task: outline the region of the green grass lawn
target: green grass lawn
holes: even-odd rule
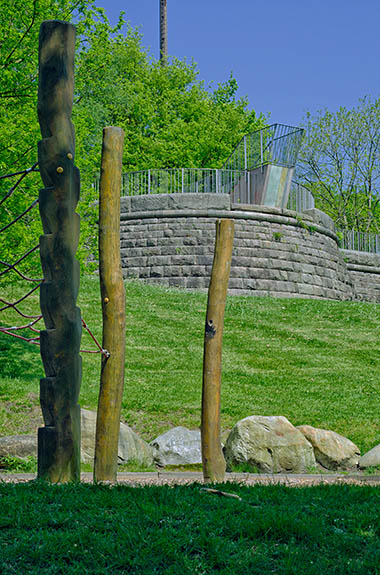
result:
[[[286,575],[371,575],[380,573],[380,490],[375,488],[342,485],[305,488],[290,488],[282,486],[259,486],[249,487],[236,484],[225,484],[221,489],[239,495],[242,499],[223,498],[201,491],[201,485],[132,488],[127,486],[79,485],[54,486],[38,482],[26,484],[0,484],[0,574],[67,575],[81,574],[102,575],[217,575],[277,574]]]
[[[379,352],[380,306],[368,303],[246,297],[231,297],[227,300],[224,334],[222,400],[222,429],[230,429],[239,419],[253,414],[286,416],[294,425],[307,424],[336,431],[352,439],[363,452],[380,443],[380,356]],[[121,417],[148,441],[175,425],[199,428],[202,375],[203,335],[207,295],[144,285],[138,282],[128,282],[126,286],[127,303],[126,356],[125,388]],[[38,403],[39,379],[43,374],[38,347],[0,334],[1,361],[0,370],[0,435],[34,432],[40,418]],[[82,277],[79,303],[83,316],[100,341],[102,332],[98,277]],[[99,387],[100,355],[83,354],[83,375],[80,402],[83,407],[96,409]],[[13,313],[3,312],[0,324],[14,325],[20,319]],[[6,286],[7,297],[21,295],[20,285]],[[84,334],[81,347],[94,349],[91,339]],[[32,303],[38,311],[38,294]]]

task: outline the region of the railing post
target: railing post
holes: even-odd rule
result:
[[[38,145],[38,155],[41,177],[45,187],[39,194],[39,205],[44,234],[40,238],[40,257],[45,280],[40,289],[40,305],[46,328],[41,334],[40,344],[45,376],[40,382],[40,400],[45,426],[38,429],[38,477],[47,479],[52,482],[80,481],[80,409],[78,402],[81,380],[81,359],[79,353],[82,327],[80,310],[76,305],[80,273],[79,264],[75,257],[79,239],[80,220],[75,211],[80,192],[79,171],[74,165],[75,139],[71,116],[73,100],[75,39],[75,27],[69,23],[58,21],[46,21],[41,24],[39,40],[39,69],[38,114],[42,138]]]
[[[115,481],[117,474],[117,461],[121,406],[124,384],[125,342],[125,293],[121,267],[120,244],[120,191],[124,134],[123,129],[116,127],[108,127],[103,129],[103,136],[99,204],[99,270],[103,320],[103,341],[102,346],[110,355],[102,354],[100,389],[97,417],[94,468],[94,479],[98,481]]]
[[[150,173],[150,169],[148,169],[148,194],[152,193],[151,192],[151,182]]]
[[[182,167],[182,181],[181,190],[183,194],[184,192],[184,170]]]
[[[213,263],[208,293],[208,297],[204,343],[202,402],[201,427],[202,461],[204,480],[208,482],[224,481],[225,463],[221,447],[220,428],[221,367],[222,363],[222,346],[224,315],[228,284],[231,265],[234,231],[234,220],[225,219],[216,221],[216,234]]]

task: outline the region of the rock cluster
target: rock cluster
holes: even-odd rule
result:
[[[305,473],[316,470],[349,470],[380,466],[380,444],[361,457],[359,448],[351,441],[335,432],[316,428],[308,425],[294,427],[284,416],[267,416],[253,415],[238,421],[226,438],[223,449],[228,470],[254,471],[264,473]],[[126,424],[120,423],[118,458],[119,464],[132,462],[145,466],[158,466],[200,464],[202,460],[201,455],[201,435],[199,430],[190,430],[180,426],[172,429],[153,440],[150,445],[143,440]],[[9,456],[24,457],[37,455],[37,435],[0,437],[0,457]],[[82,435],[81,452],[82,462],[92,462],[94,455],[96,420],[96,412],[82,409],[81,414]]]
[[[301,432],[294,427],[284,416],[251,416],[245,418],[237,423],[232,430],[226,442],[224,450],[228,470],[236,466],[247,466],[246,470],[258,471],[265,473],[301,473],[316,467],[316,462],[312,446]]]
[[[118,450],[118,464],[124,464],[129,462],[133,462],[144,466],[153,466],[153,448],[136,434],[130,427],[121,422],[120,427]],[[11,436],[0,438],[0,456],[11,456],[23,458],[30,456],[37,456],[37,434],[33,435]],[[96,425],[96,412],[85,409],[81,409],[81,459],[82,463],[92,463],[94,458]]]

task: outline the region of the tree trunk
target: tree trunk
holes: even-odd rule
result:
[[[79,237],[79,217],[75,212],[80,190],[79,171],[74,165],[74,129],[70,119],[73,100],[74,70],[75,28],[70,24],[58,21],[47,21],[42,23],[40,28],[38,114],[42,137],[38,147],[39,168],[45,188],[39,191],[39,205],[44,234],[40,239],[40,257],[45,280],[40,289],[40,305],[46,328],[41,334],[41,355],[46,376],[40,382],[40,399],[45,427],[38,429],[38,477],[47,479],[53,482],[63,482],[80,479],[80,408],[78,402],[81,379],[81,359],[79,354],[81,335],[81,315],[76,303],[79,287],[79,264],[75,258]]]
[[[97,418],[94,469],[94,479],[98,481],[117,481],[117,462],[121,407],[124,385],[125,339],[125,293],[121,267],[120,244],[120,200],[124,133],[121,128],[109,127],[103,130],[103,144],[100,181],[99,216],[99,266],[103,321],[103,348],[109,352],[109,357],[102,354],[100,391]]]
[[[204,480],[208,482],[220,482],[224,480],[225,468],[225,462],[221,447],[220,430],[221,369],[222,363],[222,343],[225,305],[231,264],[234,230],[234,220],[217,220],[216,225],[216,238],[213,264],[208,294],[207,309],[204,344],[202,404],[201,427],[202,459]]]

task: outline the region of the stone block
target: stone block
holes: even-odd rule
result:
[[[157,277],[157,278],[165,276],[164,275],[164,270],[163,266],[151,266],[150,269],[149,277],[152,278]]]
[[[168,198],[171,197],[166,194],[150,194],[152,195],[131,196],[131,212],[159,211],[168,210]]]
[[[336,229],[335,230],[335,225],[331,217],[330,218],[327,214],[316,208],[310,208],[312,209],[304,210],[302,213],[310,216],[315,223],[335,233]]]

